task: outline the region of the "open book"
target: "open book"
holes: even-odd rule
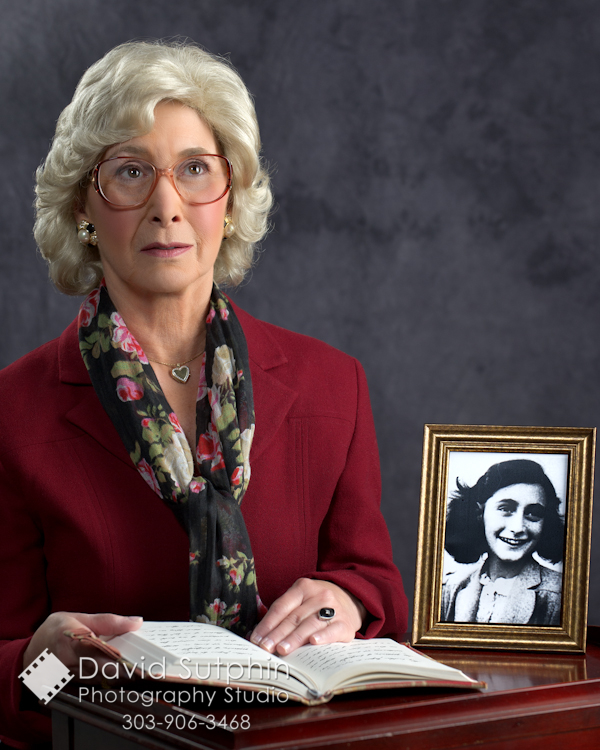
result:
[[[108,656],[120,662],[126,675],[185,683],[198,683],[249,690],[266,690],[273,698],[285,696],[309,705],[326,702],[339,693],[380,688],[437,686],[471,688],[484,688],[485,684],[471,679],[458,670],[429,658],[409,647],[389,639],[355,640],[349,643],[302,646],[286,658],[273,655],[227,630],[212,625],[189,622],[144,622],[141,629],[103,641],[87,631],[69,634],[98,648]]]

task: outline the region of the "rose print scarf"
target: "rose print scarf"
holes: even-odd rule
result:
[[[206,345],[197,400],[197,440],[195,465],[188,442],[175,414],[168,404],[149,361],[114,306],[103,283],[82,302],[79,314],[79,339],[81,352],[97,395],[116,428],[140,475],[174,512],[189,537],[190,620],[221,625],[243,636],[250,632],[265,611],[258,595],[253,556],[240,505],[250,478],[249,454],[254,430],[254,411],[248,356],[244,333],[226,297],[213,287],[207,320]]]

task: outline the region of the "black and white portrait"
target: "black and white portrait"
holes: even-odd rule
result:
[[[452,450],[449,454],[444,559],[442,582],[441,621],[461,623],[559,626],[561,621],[562,583],[562,566],[565,544],[565,519],[567,496],[568,456],[564,454],[461,452]]]

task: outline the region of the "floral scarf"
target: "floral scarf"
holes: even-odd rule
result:
[[[197,430],[196,463],[177,417],[170,407],[146,356],[112,303],[103,283],[82,302],[78,318],[80,350],[97,395],[116,428],[140,475],[173,511],[189,537],[190,620],[209,622],[245,635],[251,631],[265,611],[258,595],[253,555],[240,505],[250,478],[249,456],[254,430],[254,410],[247,348],[243,330],[226,297],[215,286],[211,295],[206,330],[206,347],[197,398],[196,418]]]

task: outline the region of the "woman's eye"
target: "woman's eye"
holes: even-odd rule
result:
[[[189,174],[193,176],[199,176],[207,172],[207,168],[205,163],[199,162],[194,162],[187,165],[185,171]]]
[[[179,179],[190,179],[204,177],[211,173],[210,165],[207,160],[195,157],[179,164],[176,169],[176,174]]]
[[[543,515],[538,513],[532,512],[526,512],[525,515],[526,520],[533,522],[539,522],[543,519]]]
[[[137,164],[126,164],[121,167],[118,171],[118,176],[124,179],[138,179],[143,176],[143,170],[141,166]]]

